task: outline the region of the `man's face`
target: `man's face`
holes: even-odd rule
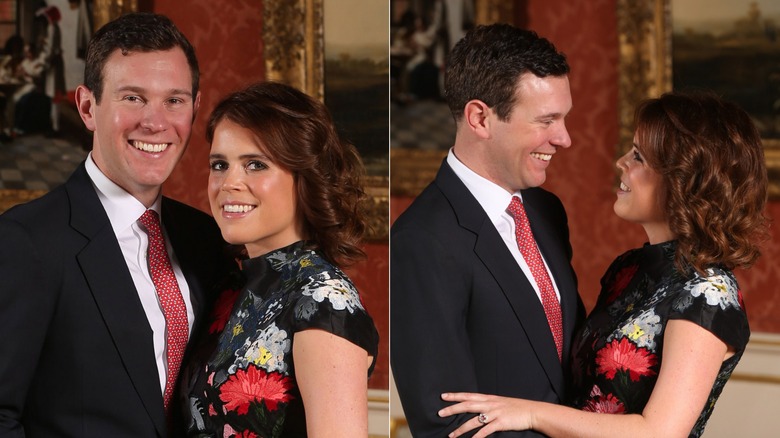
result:
[[[516,92],[516,102],[507,121],[500,121],[491,108],[489,119],[490,134],[489,143],[483,165],[487,174],[483,176],[510,192],[541,185],[546,180],[546,170],[559,147],[567,148],[572,144],[563,120],[572,107],[568,76],[539,78],[529,72],[520,77]]]
[[[186,58],[180,47],[165,51],[145,52],[130,52],[125,56],[118,49],[110,55],[103,69],[103,92],[100,103],[96,102],[93,93],[82,86],[77,92],[80,113],[88,129],[94,131],[92,156],[98,167],[113,181],[148,206],[156,199],[161,185],[169,176],[185,150],[190,136],[194,114],[199,104],[199,96],[192,96],[192,75]]]

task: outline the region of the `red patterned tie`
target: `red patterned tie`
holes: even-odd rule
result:
[[[149,241],[148,250],[148,261],[150,273],[161,304],[166,323],[167,376],[164,394],[164,406],[167,411],[172,396],[188,337],[188,323],[186,307],[170,262],[160,226],[159,218],[155,210],[146,210],[139,220],[147,231]]]
[[[556,346],[560,361],[562,355],[563,332],[562,325],[561,308],[551,281],[540,254],[533,236],[528,219],[521,200],[518,196],[514,196],[507,210],[514,219],[516,228],[515,233],[518,247],[526,262],[540,290],[541,298],[544,309]]]

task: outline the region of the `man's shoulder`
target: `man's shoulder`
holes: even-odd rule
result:
[[[10,208],[0,216],[0,218],[21,223],[31,224],[61,222],[63,218],[69,217],[70,208],[68,200],[62,185],[45,194],[40,197],[21,204],[16,205]]]
[[[532,201],[561,203],[560,198],[552,192],[545,189],[541,187],[533,187],[527,189],[521,190],[524,200]]]
[[[393,225],[394,230],[408,226],[433,226],[443,221],[448,221],[454,219],[454,213],[452,207],[447,198],[434,181],[425,188],[399,216]]]
[[[162,204],[162,217],[167,232],[175,246],[185,245],[191,248],[200,247],[208,251],[217,250],[221,253],[226,245],[224,241],[220,230],[212,216],[194,207],[167,197],[163,197]]]
[[[565,209],[562,202],[558,196],[551,192],[540,187],[531,188],[522,190],[523,202],[527,205],[532,205],[537,207],[538,209],[547,213],[559,215],[561,214],[565,214]]]
[[[220,234],[215,220],[208,214],[196,208],[171,198],[163,197],[162,201],[163,221],[170,233],[172,228],[176,229],[177,234],[185,235],[189,237],[213,237]]]
[[[206,213],[194,207],[177,200],[163,196],[162,201],[162,207],[166,213],[169,212],[178,216],[186,216],[204,220],[214,221],[212,217]]]

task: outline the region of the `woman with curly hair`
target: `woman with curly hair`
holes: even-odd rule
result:
[[[331,437],[367,436],[367,380],[376,361],[378,334],[352,282],[337,266],[347,265],[365,256],[359,246],[365,226],[361,202],[365,196],[361,186],[362,164],[353,146],[339,139],[326,106],[301,92],[282,83],[257,83],[226,97],[214,108],[207,126],[207,138],[211,145],[208,193],[211,209],[226,242],[244,247],[248,258],[242,261],[238,283],[227,284],[215,307],[214,318],[182,381],[187,397],[188,434],[194,436]]]
[[[618,257],[605,273],[597,303],[575,339],[572,351],[573,380],[570,403],[574,408],[540,402],[469,393],[447,393],[442,396],[445,401],[459,402],[440,411],[441,416],[470,412],[479,414],[457,427],[451,438],[480,427],[474,437],[483,437],[500,430],[533,430],[549,436],[607,437],[680,436],[700,437],[717,399],[743,353],[750,334],[746,313],[733,269],[750,267],[759,256],[759,245],[767,234],[767,221],[763,212],[767,197],[767,175],[760,136],[747,114],[739,107],[710,94],[668,93],[640,104],[636,112],[636,130],[632,149],[616,162],[621,175],[614,211],[620,218],[642,225],[649,242]]]

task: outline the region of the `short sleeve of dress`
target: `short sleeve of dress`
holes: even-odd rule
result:
[[[697,274],[683,284],[672,306],[669,319],[684,319],[692,322],[708,330],[727,344],[738,351],[743,351],[749,339],[750,331],[742,297],[736,279],[730,271],[719,269],[708,269],[706,278]]]
[[[358,292],[349,279],[331,271],[326,271],[311,277],[307,278],[296,297],[293,309],[293,328],[295,332],[314,328],[323,330],[343,338],[364,349],[376,360],[378,345],[378,334],[372,319],[366,311],[360,299]]]

